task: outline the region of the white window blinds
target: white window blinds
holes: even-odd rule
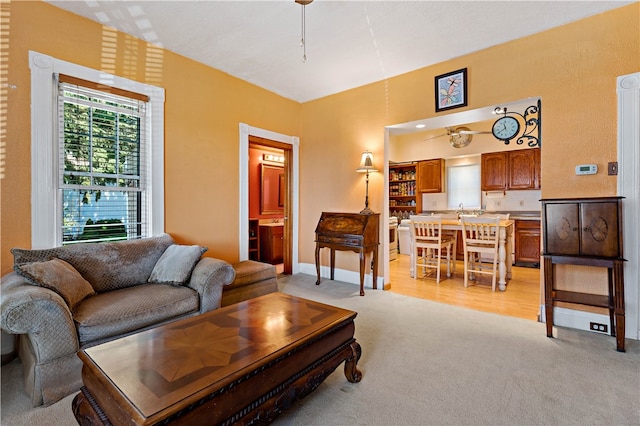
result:
[[[479,209],[481,205],[481,187],[480,164],[472,164],[470,165],[463,165],[447,167],[448,179],[447,185],[448,209],[458,209],[462,207],[466,209]]]
[[[62,193],[62,244],[130,239],[148,236],[146,211],[148,199],[146,177],[148,140],[146,133],[147,100],[145,96],[108,87],[66,76],[60,75],[58,79],[59,188]]]

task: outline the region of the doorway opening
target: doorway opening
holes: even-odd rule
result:
[[[258,260],[276,264],[279,273],[294,274],[299,271],[298,258],[298,160],[299,139],[293,136],[289,136],[253,127],[240,123],[240,187],[239,260]],[[263,238],[277,244],[264,245],[270,249],[264,252],[265,261],[261,257],[260,240],[261,227],[265,234]],[[261,159],[252,161],[256,170],[252,170],[251,151]],[[263,173],[265,177],[265,193],[263,198]],[[250,190],[252,180],[254,189]],[[252,200],[255,207],[251,208]]]
[[[287,206],[287,171],[285,158],[290,157],[291,149],[288,145],[255,136],[249,135],[249,259],[275,265],[278,274],[291,273],[291,264],[289,255],[285,266],[284,248],[286,244],[284,228],[285,211]]]
[[[534,320],[538,320],[540,312],[541,269],[511,265],[512,273],[505,292],[494,292],[482,282],[464,289],[463,276],[462,247],[458,247],[458,264],[455,273],[437,285],[428,278],[415,280],[409,273],[410,263],[408,249],[402,250],[402,242],[409,238],[408,225],[402,223],[410,214],[423,213],[436,213],[443,214],[466,213],[461,206],[452,209],[448,194],[454,188],[445,180],[451,170],[460,165],[473,163],[474,157],[479,163],[483,154],[530,148],[513,144],[505,149],[505,145],[490,134],[491,127],[495,121],[494,106],[483,108],[454,113],[387,127],[385,133],[385,221],[398,216],[398,253],[395,261],[388,258],[384,264],[386,289],[412,296],[467,308]],[[523,190],[515,191],[483,191],[474,189],[479,195],[478,211],[497,214],[511,213],[511,219],[537,226],[539,236],[540,212],[539,201],[541,193],[541,187],[534,185]],[[424,164],[429,164],[432,159],[444,159],[444,171],[440,168],[443,185],[439,190],[431,190],[431,186],[423,193],[413,192],[406,193],[399,187],[409,182],[418,185],[414,177],[397,176],[397,172],[415,171]],[[464,125],[473,137],[472,143],[462,146],[454,144],[450,134],[444,130],[460,128]],[[507,104],[510,111],[523,111],[539,102],[540,98],[528,98]],[[528,244],[533,245],[541,239],[531,237]],[[510,240],[512,249],[516,246],[515,240]],[[511,259],[518,259],[512,250]],[[532,153],[526,157],[536,158]],[[385,243],[391,245],[390,237]],[[539,261],[528,266],[539,265]],[[513,236],[517,233],[514,225]],[[533,252],[540,251],[533,247]]]

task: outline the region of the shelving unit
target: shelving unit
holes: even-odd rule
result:
[[[249,219],[249,260],[259,261],[260,246],[259,241],[259,219]]]
[[[422,198],[417,186],[418,162],[410,162],[406,163],[389,163],[389,209],[390,215],[398,217],[399,220],[404,219],[413,214],[422,211]]]

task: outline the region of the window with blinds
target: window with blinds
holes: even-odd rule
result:
[[[447,167],[447,177],[448,175],[447,189],[448,209],[459,209],[462,207],[466,209],[479,209],[481,206],[481,187],[480,164],[469,164],[467,165],[460,165]]]
[[[147,161],[146,112],[148,98],[141,95],[103,86],[66,76],[59,75],[58,83],[59,188],[62,194],[62,222],[61,227],[63,244],[71,244],[79,242],[96,242],[142,238],[148,236],[146,211],[148,199],[146,176]]]

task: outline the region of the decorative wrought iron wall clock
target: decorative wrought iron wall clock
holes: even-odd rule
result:
[[[507,110],[507,108],[497,107],[494,110],[494,114],[503,115],[495,121],[492,129],[492,135],[508,145],[513,139],[517,138],[516,143],[520,145],[526,142],[531,148],[541,147],[541,101],[537,100],[537,105],[528,106],[525,110],[524,114]],[[520,135],[522,120],[524,127]]]

